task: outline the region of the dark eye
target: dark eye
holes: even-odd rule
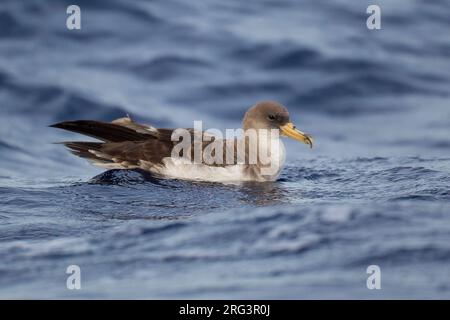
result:
[[[272,121],[275,120],[275,116],[271,114],[269,114],[268,117],[268,119]]]

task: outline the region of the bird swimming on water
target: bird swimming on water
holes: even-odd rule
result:
[[[79,141],[61,142],[74,154],[80,157],[88,159],[94,165],[109,169],[142,169],[162,178],[225,182],[254,181],[274,181],[278,176],[285,161],[285,148],[279,136],[286,136],[302,142],[312,147],[313,141],[311,136],[298,130],[290,120],[288,110],[279,103],[271,101],[264,101],[256,104],[246,112],[242,122],[243,136],[225,140],[211,135],[203,131],[198,132],[193,129],[184,129],[189,135],[189,149],[174,152],[179,141],[173,138],[179,129],[156,128],[151,126],[136,123],[129,116],[109,122],[86,120],[68,121],[55,124],[50,126],[83,134],[97,139],[102,142],[89,142]],[[192,161],[195,157],[195,150],[208,151],[214,159],[222,160],[213,162],[201,156],[199,161]],[[251,146],[255,141],[256,149]],[[252,131],[255,135],[246,135]],[[274,129],[277,134],[271,135]],[[251,153],[256,151],[256,157]],[[200,140],[195,139],[200,135]],[[213,143],[215,148],[211,148]]]

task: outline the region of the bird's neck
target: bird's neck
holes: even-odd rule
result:
[[[285,148],[283,143],[279,136],[258,136],[258,161],[257,165],[253,168],[258,174],[261,178],[261,180],[275,180],[279,174],[284,164],[285,160]]]

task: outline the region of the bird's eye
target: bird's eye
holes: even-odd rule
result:
[[[275,120],[275,116],[271,114],[269,114],[268,117],[268,119],[272,121]]]

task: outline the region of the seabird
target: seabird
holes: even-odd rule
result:
[[[129,116],[109,122],[86,120],[68,121],[50,125],[53,127],[83,134],[97,139],[102,142],[91,142],[77,141],[61,142],[74,154],[80,157],[88,159],[92,164],[109,169],[142,169],[150,172],[158,177],[191,180],[226,182],[253,181],[274,181],[278,176],[285,161],[285,148],[279,136],[286,136],[302,142],[312,147],[313,141],[311,136],[297,129],[290,120],[288,110],[279,103],[272,101],[264,101],[256,104],[246,112],[242,122],[243,136],[230,139],[221,139],[206,132],[192,129],[181,129],[189,133],[189,149],[178,150],[180,137],[173,139],[179,133],[180,129],[155,128],[151,126],[136,123]],[[195,151],[207,152],[216,160],[224,160],[212,162],[205,157],[196,158]],[[251,153],[257,151],[256,160]],[[252,147],[252,142],[256,142],[257,148]],[[263,160],[262,154],[266,156]]]

